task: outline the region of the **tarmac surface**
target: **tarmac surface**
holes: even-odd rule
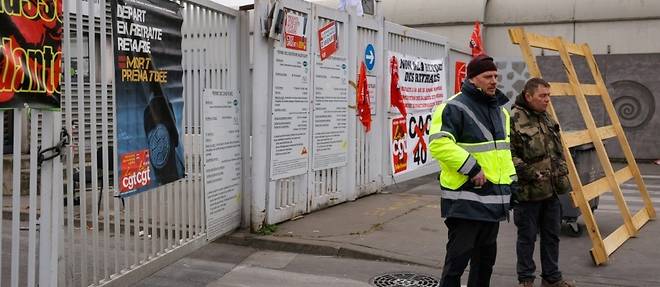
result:
[[[241,230],[224,237],[144,280],[140,286],[170,286],[151,283],[155,280],[179,280],[187,276],[182,262],[204,258],[196,263],[203,265],[224,262],[225,272],[213,273],[220,277],[207,280],[201,286],[369,286],[369,278],[388,270],[420,272],[440,277],[447,239],[447,231],[440,214],[437,180],[431,175],[395,185],[382,192],[315,212],[298,219],[279,224],[277,230],[271,235],[257,235]],[[657,244],[660,236],[660,225],[655,221],[650,221],[641,230],[636,238],[631,238],[612,254],[605,265],[595,266],[590,256],[591,241],[586,231],[578,236],[567,231],[561,236],[560,251],[560,266],[565,278],[577,280],[579,286],[660,286],[660,249]],[[515,251],[516,229],[512,222],[501,222],[498,240],[498,253],[491,286],[516,286],[516,260]],[[601,196],[595,215],[602,237],[606,236],[624,223],[611,192]],[[640,168],[651,197],[656,207],[660,201],[660,165],[641,164]],[[630,181],[622,185],[627,204],[633,214],[643,206],[635,184]],[[246,253],[244,258],[235,260],[228,264],[223,250]],[[283,274],[292,281],[272,281]],[[277,269],[267,263],[270,259],[279,262]],[[301,269],[300,261],[304,261],[310,270]],[[173,275],[170,268],[175,268],[179,275]],[[578,221],[584,228],[581,217]]]

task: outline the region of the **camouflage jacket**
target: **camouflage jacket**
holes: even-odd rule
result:
[[[512,157],[518,177],[519,190],[517,195],[519,201],[533,201],[542,200],[550,197],[554,194],[563,194],[571,190],[567,176],[568,172],[562,149],[558,123],[546,112],[540,113],[528,109],[525,103],[519,99],[512,108],[511,135],[511,147]]]

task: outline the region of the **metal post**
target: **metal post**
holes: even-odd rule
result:
[[[241,11],[239,16],[240,26],[237,33],[239,38],[237,50],[240,54],[240,63],[237,67],[240,71],[239,83],[241,104],[241,121],[242,165],[242,214],[241,227],[245,228],[250,226],[251,218],[250,206],[253,192],[251,188],[252,183],[251,160],[252,156],[251,152],[252,142],[251,143],[252,136],[251,113],[253,101],[252,102],[251,70],[249,40],[249,11]]]
[[[252,230],[257,230],[261,228],[265,220],[266,209],[268,174],[268,155],[269,147],[268,136],[269,132],[268,119],[269,108],[262,99],[261,101],[253,101],[252,110],[252,133],[256,142],[261,143],[253,148],[253,155],[251,213],[251,226]],[[268,1],[262,0],[256,0],[254,14],[254,36],[253,43],[254,47],[253,54],[253,59],[254,63],[253,70],[253,98],[267,99],[269,88],[269,56],[271,52],[268,38],[264,37],[261,32],[263,23],[266,21],[268,14]]]

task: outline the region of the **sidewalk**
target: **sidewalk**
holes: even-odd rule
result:
[[[389,188],[384,192],[342,204],[306,215],[301,219],[281,223],[273,235],[261,236],[239,231],[220,239],[220,241],[263,249],[388,261],[411,263],[441,269],[447,238],[447,230],[440,216],[438,185],[434,174]],[[598,267],[594,265],[589,253],[591,242],[585,231],[580,237],[561,236],[560,264],[566,278],[574,279],[580,283],[608,286],[660,286],[660,250],[657,246],[657,240],[660,236],[660,225],[651,220],[640,232],[638,237],[629,240],[611,256],[608,264]],[[516,229],[512,222],[505,222],[500,225],[497,263],[494,271],[495,275],[515,276],[516,257],[515,253]],[[602,235],[606,236],[623,223],[621,217],[613,212],[595,211],[596,217]],[[660,167],[650,164],[639,165],[643,175],[649,175],[645,181],[647,186],[660,183]],[[634,213],[638,209],[630,204]]]

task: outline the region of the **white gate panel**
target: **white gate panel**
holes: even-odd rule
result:
[[[449,70],[446,66],[448,62],[448,40],[444,37],[385,21],[385,49],[384,53],[391,51],[407,55],[430,59],[437,59],[441,58],[445,59],[445,78],[449,80]],[[403,181],[438,172],[440,167],[433,162],[413,171],[396,176],[392,176],[393,172],[390,163],[392,156],[389,146],[390,140],[390,133],[387,129],[382,135],[386,148],[384,148],[382,154],[383,158],[388,159],[386,163],[382,165],[383,173],[387,175],[383,179],[385,185],[390,185],[394,183]],[[389,112],[390,102],[390,97],[385,97],[385,110]],[[399,114],[389,114],[386,123],[394,116]],[[384,69],[384,73],[390,73],[388,64]],[[387,86],[385,90],[389,93],[389,83],[385,83]],[[383,55],[384,59],[388,55]],[[450,87],[447,84],[446,88]]]
[[[375,64],[372,70],[367,70],[367,76],[368,84],[375,87],[369,90],[371,101],[372,116],[371,131],[366,133],[356,114],[355,119],[355,131],[354,135],[355,141],[355,181],[356,197],[362,196],[377,192],[382,186],[382,165],[387,164],[386,158],[382,157],[384,147],[381,142],[383,133],[387,133],[385,98],[383,72],[384,65],[383,60],[383,18],[376,18],[366,15],[362,17],[351,17],[356,36],[355,59],[355,74],[357,79],[360,63],[366,60],[366,49],[368,45],[373,45],[375,52]]]
[[[309,186],[309,173],[271,181],[268,170],[265,174],[267,178],[265,205],[266,209],[265,216],[265,223],[271,224],[284,221],[306,212],[308,199],[307,191]],[[270,126],[273,120],[271,114],[273,97],[272,68],[268,69],[272,65],[275,47],[285,48],[284,41],[276,41],[275,43],[269,42],[268,47],[268,61],[266,65],[259,65],[260,52],[255,49],[255,73],[268,73],[267,89],[261,89],[261,83],[255,83],[254,96],[260,96],[260,92],[267,91],[265,96],[269,98],[267,102],[259,103],[255,100],[255,116],[265,105],[268,117],[265,122],[268,132],[266,136],[253,129],[255,140],[255,149],[264,149],[269,154],[272,147],[271,138],[272,138]],[[311,35],[313,31],[311,27],[312,19],[312,4],[301,0],[286,0],[280,2],[281,6],[292,13],[306,17],[305,33],[307,37],[307,52],[312,51],[312,44]],[[265,178],[259,178],[260,171],[256,171],[254,175],[256,181],[261,181]],[[311,139],[311,113],[308,122],[308,132]],[[265,119],[256,117],[253,123],[258,125]],[[266,171],[270,166],[273,159],[269,157],[267,162]],[[253,221],[259,221],[259,215],[253,214]],[[255,183],[252,187],[259,192],[259,184]],[[253,170],[260,168],[259,163],[255,162]],[[311,168],[311,157],[308,156],[308,168]],[[258,158],[259,152],[255,152],[254,158]],[[311,98],[312,89],[310,85],[309,93]],[[307,63],[311,62],[312,58],[308,57]],[[255,37],[263,36],[255,33]],[[258,71],[260,67],[266,71]],[[259,81],[256,75],[254,81]],[[307,111],[312,111],[310,105]]]
[[[389,84],[385,82],[389,67],[386,57],[387,51],[395,51],[408,55],[431,59],[443,58],[447,64],[447,40],[442,37],[387,22],[381,17],[353,15],[349,12],[342,12],[299,0],[285,0],[276,2],[255,1],[254,73],[253,94],[255,98],[268,98],[268,102],[253,103],[253,134],[255,138],[253,172],[252,216],[251,221],[253,229],[260,229],[264,223],[271,224],[287,220],[301,214],[376,192],[386,185],[402,180],[414,178],[438,171],[438,165],[431,164],[395,178],[392,176],[390,142],[390,118],[396,115],[390,113]],[[291,12],[306,16],[307,51],[312,72],[319,52],[318,29],[330,21],[337,20],[339,47],[336,55],[348,59],[349,79],[357,82],[360,63],[366,60],[365,51],[368,45],[374,46],[375,67],[367,73],[367,80],[371,86],[372,112],[371,132],[366,133],[358,118],[354,89],[349,89],[348,165],[314,171],[313,150],[308,162],[308,173],[277,180],[270,178],[269,168],[272,168],[272,136],[273,73],[273,48],[285,46],[280,35],[278,39],[273,40],[274,25],[283,24],[273,20],[280,8],[284,13]],[[310,145],[313,145],[313,122],[309,126]],[[308,76],[312,81],[316,78],[313,73]],[[310,100],[310,110],[314,109],[314,103]],[[261,141],[265,134],[267,141]],[[313,83],[311,92],[315,92]]]
[[[314,171],[313,164],[310,164],[310,185],[308,191],[308,212],[343,202],[347,199],[348,188],[346,180],[339,180],[347,178],[347,169],[345,165],[339,167]],[[338,49],[333,56],[340,57],[346,59],[346,65],[349,65],[347,48],[349,27],[348,18],[348,14],[316,4],[313,15],[310,49],[313,59],[321,59],[320,58],[318,32],[321,27],[333,21],[336,21],[337,33]],[[321,84],[316,82],[313,72],[311,78],[313,82],[312,94],[316,93],[316,85]],[[312,71],[315,72],[316,60],[312,61]],[[347,98],[354,94],[352,90],[347,90]],[[312,149],[312,161],[316,152]],[[353,76],[347,73],[348,79]],[[347,82],[344,88],[348,89]],[[314,129],[313,119],[311,126]],[[345,161],[349,164],[352,160]],[[348,144],[346,141],[346,147],[348,150]]]
[[[0,206],[3,210],[0,214],[0,233],[2,237],[0,244],[0,286],[57,286],[60,255],[60,240],[62,232],[61,214],[62,210],[62,184],[60,156],[44,161],[39,166],[38,159],[40,151],[53,146],[60,141],[59,132],[61,125],[60,113],[56,112],[22,109],[17,109],[0,111],[0,138],[10,136],[12,152],[4,154],[6,141],[0,142],[0,151],[3,151],[3,157],[0,163],[0,176],[3,180],[0,190],[3,194],[0,199]],[[21,149],[26,143],[29,154],[23,155]],[[6,122],[5,114],[10,114],[13,120]],[[45,153],[46,158],[54,153]],[[4,166],[5,162],[11,166]],[[23,124],[27,117],[26,125]]]
[[[65,230],[62,240],[64,250],[60,255],[64,260],[60,286],[128,286],[207,242],[201,159],[202,152],[201,125],[202,90],[206,88],[238,90],[238,12],[207,0],[180,0],[184,20],[182,28],[182,76],[184,108],[182,118],[186,173],[185,179],[124,199],[115,197],[118,177],[112,172],[117,169],[114,122],[114,65],[112,43],[111,0],[100,0],[97,5],[86,5],[88,1],[68,0],[70,14],[65,12],[63,48],[64,52],[63,123],[73,136],[62,176],[53,171],[53,177],[64,180],[66,208],[63,214]],[[72,61],[76,71],[89,71],[89,75],[71,75]],[[62,206],[63,200],[54,194],[52,200]],[[90,59],[83,63],[82,55]]]

